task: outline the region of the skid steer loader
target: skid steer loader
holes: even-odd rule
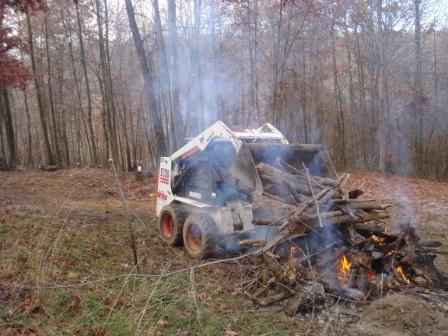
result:
[[[161,157],[158,180],[156,212],[158,219],[158,227],[162,239],[170,245],[184,245],[191,257],[203,259],[226,252],[242,252],[237,242],[242,239],[264,239],[275,236],[277,232],[275,228],[253,224],[256,215],[253,210],[254,198],[263,196],[263,186],[257,172],[256,165],[261,162],[274,165],[280,159],[294,166],[304,164],[311,169],[313,174],[325,176],[327,172],[322,154],[325,148],[320,145],[290,145],[281,132],[268,123],[257,129],[247,129],[242,132],[233,131],[222,122],[218,121],[186,144],[169,157]]]

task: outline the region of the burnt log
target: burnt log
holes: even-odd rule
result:
[[[302,288],[300,294],[291,298],[287,300],[283,306],[284,311],[286,315],[290,316],[294,316],[299,313],[304,314],[317,309],[324,305],[325,301],[325,290],[323,286],[319,283],[314,281],[307,285]]]
[[[365,193],[361,190],[359,189],[355,189],[353,190],[352,190],[348,192],[349,198],[350,199],[355,199],[362,195],[363,194]]]
[[[431,284],[443,289],[448,289],[448,279],[435,267],[434,263],[435,255],[425,254],[427,255],[417,255],[412,261],[411,267],[418,275],[422,276],[428,280]]]
[[[358,289],[344,287],[340,286],[338,286],[329,289],[333,292],[333,294],[342,298],[344,298],[360,302],[368,300],[365,294],[365,293]]]
[[[350,200],[337,199],[333,202],[338,205],[346,205],[352,209],[373,210],[385,210],[392,206],[389,204],[384,204],[379,202],[375,200]]]

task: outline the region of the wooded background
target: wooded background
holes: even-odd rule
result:
[[[446,14],[434,3],[418,0],[391,1],[387,0],[294,1],[282,0],[221,1],[215,0],[47,0],[0,0],[0,164],[4,169],[21,166],[57,165],[61,167],[107,165],[111,157],[122,170],[132,170],[140,160],[150,167],[157,165],[157,156],[170,153],[183,144],[185,136],[193,136],[217,120],[222,120],[233,128],[255,127],[267,121],[279,128],[291,142],[326,144],[338,169],[375,169],[400,174],[448,178],[448,36]]]

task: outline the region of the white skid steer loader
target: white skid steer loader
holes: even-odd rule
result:
[[[291,145],[274,126],[267,124],[257,129],[240,132],[231,131],[223,122],[218,121],[186,144],[169,157],[161,157],[159,170],[156,211],[160,235],[170,245],[184,245],[188,253],[193,257],[202,259],[227,252],[241,252],[237,240],[252,238],[256,235],[273,236],[277,232],[272,228],[253,224],[254,220],[253,204],[255,196],[263,195],[263,187],[255,165],[261,162],[270,164],[279,159],[296,166],[303,163],[315,170],[313,174],[326,175],[326,169],[321,154],[324,149],[322,145]]]

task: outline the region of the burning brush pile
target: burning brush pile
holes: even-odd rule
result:
[[[387,220],[389,216],[387,211],[390,206],[373,199],[363,199],[361,190],[346,191],[347,174],[334,179],[311,175],[306,168],[299,170],[280,160],[279,165],[273,166],[262,162],[256,166],[263,185],[264,195],[254,202],[255,225],[268,225],[279,230],[273,241],[251,240],[241,241],[240,245],[261,247],[249,267],[250,277],[243,285],[243,292],[258,304],[264,306],[284,301],[285,311],[291,315],[313,309],[324,299],[326,293],[336,297],[357,301],[371,300],[391,292],[402,291],[409,287],[447,288],[446,278],[438,271],[433,262],[437,254],[444,252],[438,250],[439,242],[419,239],[411,223],[403,223],[399,232],[391,233]]]

